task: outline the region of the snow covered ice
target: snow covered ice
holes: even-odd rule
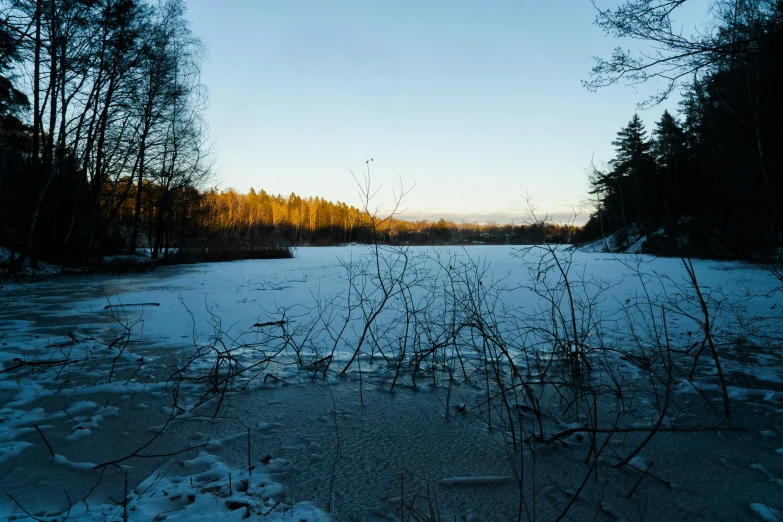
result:
[[[536,383],[542,372],[559,361],[540,329],[548,304],[531,288],[537,276],[529,258],[514,257],[509,247],[409,248],[407,261],[421,285],[393,296],[370,330],[360,313],[346,318],[348,283],[360,281],[360,267],[371,258],[367,247],[299,248],[294,259],[180,266],[132,275],[66,276],[40,282],[4,281],[0,293],[0,514],[10,519],[79,520],[186,520],[243,519],[247,514],[267,520],[399,520],[401,503],[418,513],[438,512],[444,520],[497,520],[554,519],[569,505],[571,516],[615,520],[651,519],[772,520],[783,508],[783,369],[777,313],[783,299],[777,279],[760,268],[737,262],[693,261],[700,288],[710,303],[714,332],[732,415],[723,419],[723,388],[707,347],[692,372],[671,374],[671,394],[655,394],[641,384],[621,400],[600,394],[596,408],[623,416],[623,434],[614,434],[605,447],[587,431],[584,414],[568,410],[550,388]],[[681,368],[703,347],[682,261],[575,251],[568,274],[592,315],[577,317],[580,329],[600,316],[602,330],[584,329],[598,389],[611,388],[612,378],[631,384],[650,378],[649,366],[676,364],[656,359],[649,343],[632,344],[631,339],[666,338]],[[419,361],[418,373],[406,364],[417,359],[397,347],[437,345],[437,335],[404,341],[404,303],[434,322],[449,294],[442,278],[458,272],[451,280],[477,276],[493,301],[479,304],[497,314],[496,331],[513,346],[529,343],[535,361],[515,352],[510,362],[453,345]],[[484,382],[493,367],[510,377],[517,367],[541,402],[528,405],[510,390],[504,390],[515,410],[517,442],[541,428],[554,442],[532,439],[513,448],[503,408]],[[615,466],[642,442],[654,424],[660,431],[623,465]],[[244,368],[224,394],[222,376]],[[666,307],[664,336],[659,309],[649,309],[652,300]],[[624,347],[601,360],[599,346]],[[364,333],[363,350],[344,373]],[[670,402],[662,417],[656,397]]]

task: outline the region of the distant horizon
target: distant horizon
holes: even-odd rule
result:
[[[394,215],[395,219],[410,221],[419,221],[426,220],[435,222],[441,219],[459,224],[464,223],[475,223],[483,225],[494,222],[500,225],[512,224],[517,225],[529,224],[533,218],[537,220],[545,219],[552,224],[581,226],[585,224],[589,218],[590,210],[586,207],[576,208],[569,212],[546,213],[537,209],[533,210],[533,217],[527,209],[519,209],[515,211],[495,212],[480,212],[464,213],[456,212],[412,211],[405,208],[404,204]],[[227,187],[215,186],[211,188],[221,191],[234,191],[239,194],[249,194],[250,190],[257,192],[263,191],[272,196],[287,198],[291,195],[267,190],[263,187],[251,187],[247,190],[241,190],[235,187]],[[318,198],[335,203],[343,203],[361,209],[359,205],[350,203],[344,199],[331,200],[316,194],[300,194],[292,192],[297,196],[303,199]],[[387,215],[381,206],[378,212],[379,216],[383,217]]]
[[[448,213],[410,213],[404,212],[397,216],[399,219],[415,221],[423,220],[436,221],[440,219],[457,223],[474,223],[485,225],[493,222],[499,225],[505,225],[512,224],[517,226],[532,224],[531,217],[523,213],[516,213],[510,212],[491,214],[493,213],[474,213],[470,214]],[[556,212],[547,214],[542,213],[535,216],[539,220],[546,218],[547,222],[559,225],[566,225],[583,226],[587,221],[590,215],[585,212],[580,213]]]

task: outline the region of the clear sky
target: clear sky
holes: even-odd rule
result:
[[[416,184],[406,201],[406,216],[520,223],[524,216],[525,194],[532,196],[540,210],[561,218],[580,206],[587,193],[586,169],[592,160],[607,161],[613,156],[612,139],[634,114],[637,103],[655,90],[652,85],[635,89],[617,86],[592,93],[582,87],[596,55],[607,57],[618,43],[592,24],[596,14],[589,0],[308,0],[187,0],[188,18],[207,49],[201,77],[211,94],[207,114],[220,186],[246,191],[251,187],[273,193],[315,196],[356,205],[360,204],[351,170],[359,175],[370,157],[374,184],[383,185],[378,202],[389,203],[400,176],[406,186]],[[650,131],[664,109],[676,110],[676,99],[640,114]],[[703,19],[703,1],[688,6],[687,31]]]

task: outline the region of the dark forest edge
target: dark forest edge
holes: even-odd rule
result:
[[[592,166],[590,177],[592,203],[596,210],[583,229],[584,239],[597,238],[636,224],[649,231],[663,230],[652,250],[716,258],[777,258],[783,242],[783,120],[783,0],[730,0],[711,4],[711,27],[689,36],[674,18],[682,2],[626,1],[614,9],[598,10],[596,24],[612,37],[638,39],[654,46],[655,53],[633,53],[618,47],[609,59],[598,58],[586,86],[593,90],[620,83],[631,85],[653,80],[664,87],[644,105],[655,105],[677,90],[683,94],[678,118],[665,111],[649,137],[639,116],[635,115],[613,142],[617,154],[606,166]]]

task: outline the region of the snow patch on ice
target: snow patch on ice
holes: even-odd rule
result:
[[[783,512],[777,509],[772,508],[765,504],[761,503],[753,503],[749,505],[751,510],[757,517],[766,522],[780,522],[780,520],[783,520]]]
[[[34,446],[34,444],[27,442],[16,442],[11,441],[7,442],[0,442],[0,465],[11,458],[19,455],[26,449]]]
[[[60,454],[54,454],[53,460],[55,463],[69,466],[75,469],[82,470],[93,470],[96,466],[96,464],[88,462],[75,462],[70,460],[64,456]]]
[[[132,521],[157,520],[160,513],[167,513],[166,520],[172,522],[182,521],[211,522],[215,520],[239,522],[257,516],[268,522],[281,522],[293,520],[305,520],[309,522],[330,522],[331,516],[304,501],[290,505],[285,503],[283,487],[271,479],[264,468],[252,470],[252,475],[245,469],[232,469],[212,455],[202,452],[198,457],[180,463],[180,472],[173,471],[164,477],[161,473],[154,473],[138,485],[129,495],[127,506],[128,519]],[[71,518],[81,522],[104,520],[113,517],[122,517],[123,507],[115,505],[86,506],[79,504],[71,513]]]

